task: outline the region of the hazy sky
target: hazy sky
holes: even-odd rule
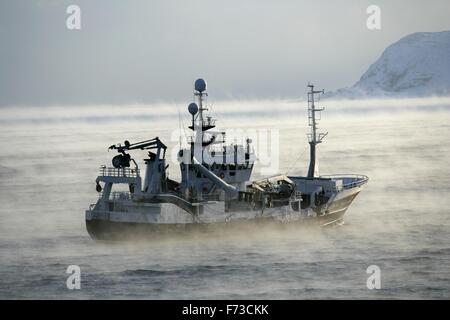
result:
[[[182,101],[191,99],[193,79],[203,77],[207,80],[211,99],[292,98],[303,96],[307,82],[312,81],[329,90],[352,85],[380,55],[386,46],[413,32],[450,30],[450,0],[413,1],[409,0],[300,1],[228,0],[188,0],[136,1],[109,0],[65,1],[48,0],[34,1],[0,0],[0,105],[96,104],[147,103],[157,101]],[[381,7],[381,30],[371,31],[366,28],[366,9],[371,3]],[[66,7],[75,3],[81,7],[81,30],[69,30],[66,26]]]

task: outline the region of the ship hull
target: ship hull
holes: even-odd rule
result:
[[[201,222],[179,223],[153,223],[133,222],[113,221],[106,219],[86,219],[86,227],[89,234],[95,240],[128,240],[147,238],[154,238],[212,234],[216,235],[222,233],[226,234],[232,232],[259,232],[263,233],[266,228],[277,229],[281,231],[294,229],[305,225],[325,227],[343,223],[345,214],[349,206],[360,191],[358,189],[335,200],[329,208],[328,213],[321,215],[305,217],[294,221],[282,221],[267,217],[261,217],[249,219],[238,219],[229,221],[205,223]]]
[[[350,190],[347,194],[340,197],[333,202],[328,209],[328,213],[324,215],[316,217],[319,221],[319,224],[324,227],[342,223],[344,222],[344,217],[347,210],[358,194],[359,194],[360,190]]]

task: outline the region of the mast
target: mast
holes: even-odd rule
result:
[[[206,88],[206,82],[202,79],[197,79],[194,84],[194,95],[198,97],[198,108],[197,123],[197,127],[194,123],[194,119],[192,127],[195,133],[195,142],[193,146],[195,149],[194,153],[199,161],[203,164],[203,149],[204,131],[210,129],[205,127],[203,116],[203,111],[208,109],[203,107],[203,96],[208,94],[205,92]]]
[[[320,120],[320,112],[324,110],[324,108],[316,108],[315,103],[315,94],[323,94],[325,90],[314,90],[314,85],[308,84],[309,91],[308,92],[308,116],[310,129],[310,133],[308,134],[308,138],[310,146],[310,161],[309,166],[308,173],[307,177],[312,178],[318,175],[318,158],[316,152],[316,145],[322,142],[323,138],[328,134],[326,133],[319,133],[317,126],[317,121]]]

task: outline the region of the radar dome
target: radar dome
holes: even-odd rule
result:
[[[188,110],[191,115],[195,115],[198,111],[198,107],[196,103],[190,103],[188,107]]]
[[[205,80],[204,80],[200,78],[195,81],[195,86],[194,86],[196,91],[201,92],[205,91],[206,89],[206,84]]]

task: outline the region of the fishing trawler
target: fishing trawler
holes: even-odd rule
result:
[[[134,143],[127,141],[109,146],[109,150],[115,150],[119,153],[112,158],[112,167],[102,166],[95,183],[99,198],[85,213],[87,231],[93,239],[113,239],[152,235],[174,231],[178,232],[254,224],[259,225],[268,224],[288,225],[309,222],[323,226],[342,223],[346,210],[367,182],[368,178],[362,175],[347,175],[319,176],[317,162],[316,148],[327,134],[318,132],[317,123],[322,109],[315,106],[315,96],[324,92],[314,90],[314,85],[309,85],[308,102],[310,161],[307,177],[289,176],[281,174],[257,180],[250,180],[256,158],[251,139],[246,139],[245,144],[227,144],[225,132],[215,130],[215,120],[204,113],[209,110],[203,101],[206,96],[206,82],[199,78],[194,85],[194,94],[198,102],[189,104],[188,111],[191,117],[189,129],[193,132],[188,138],[188,148],[180,148],[177,158],[181,172],[181,182],[169,179],[165,157],[167,147],[158,137]],[[145,171],[142,177],[140,167],[130,153],[136,150],[147,150],[148,158],[144,159]],[[113,191],[117,185],[124,185],[127,191]]]

